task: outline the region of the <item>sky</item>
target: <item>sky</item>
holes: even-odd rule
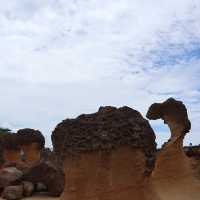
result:
[[[96,112],[100,106],[107,105],[119,106],[127,105],[139,111],[145,116],[149,106],[153,103],[163,101],[170,97],[173,97],[184,102],[188,109],[189,117],[192,123],[192,131],[186,136],[185,143],[200,144],[199,132],[200,128],[200,17],[200,0],[194,0],[81,0],[0,0],[0,122],[0,126],[6,127],[16,130],[22,128],[33,128],[41,130],[46,138],[46,145],[51,146],[51,133],[57,124],[67,118],[77,117],[79,114]],[[150,122],[156,134],[158,146],[164,143],[169,137],[169,129],[159,120]]]

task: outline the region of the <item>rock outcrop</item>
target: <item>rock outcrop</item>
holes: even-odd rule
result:
[[[186,156],[183,147],[183,141],[184,137],[191,127],[191,124],[188,118],[187,112],[186,108],[183,103],[172,98],[171,98],[166,101],[162,103],[156,103],[151,106],[146,116],[150,119],[163,119],[165,123],[169,126],[171,133],[171,137],[168,142],[163,145],[162,149],[158,153],[154,169],[151,176],[151,180],[154,188],[160,199],[161,200],[200,200],[200,181],[195,175],[196,173],[193,166],[194,162],[195,161]]]
[[[3,154],[4,162],[7,163],[14,163],[23,165],[27,166],[31,166],[38,162],[40,159],[40,155],[41,151],[44,147],[45,141],[44,137],[41,133],[40,131],[31,129],[22,129],[15,133],[7,133],[3,138],[2,142]]]
[[[139,112],[128,107],[123,107],[118,109],[114,107],[101,107],[97,113],[92,114],[82,115],[74,119],[69,119],[65,120],[56,127],[52,135],[54,149],[58,157],[62,160],[65,173],[65,189],[60,199],[77,200],[83,199],[86,200],[128,200],[132,199],[143,200],[157,200],[151,189],[148,178],[152,169],[153,169],[156,150],[155,135],[147,120],[145,120]]]

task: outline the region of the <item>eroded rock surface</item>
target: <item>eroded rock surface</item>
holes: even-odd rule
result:
[[[168,142],[164,144],[162,148],[159,152],[156,161],[155,167],[152,173],[151,180],[153,184],[155,190],[161,200],[196,200],[200,199],[200,180],[196,178],[195,173],[196,173],[193,167],[194,161],[185,155],[183,148],[183,140],[186,133],[189,132],[191,125],[190,121],[189,121],[186,108],[183,103],[172,98],[162,103],[157,103],[152,105],[147,114],[148,119],[163,119],[165,123],[169,126],[171,133],[171,137]]]
[[[47,190],[50,195],[53,196],[60,196],[63,190],[64,186],[64,175],[62,171],[54,166],[47,162],[41,162],[41,163],[29,169],[24,175],[23,180],[33,182],[31,183],[37,184],[40,182],[44,184],[47,186]]]
[[[21,185],[17,185],[15,186],[9,186],[5,188],[2,194],[2,197],[7,200],[18,200],[22,199],[23,195],[23,186]]]
[[[63,193],[61,199],[78,200],[82,199],[87,200],[130,200],[134,198],[138,200],[157,200],[156,196],[153,192],[147,178],[154,165],[155,154],[156,150],[155,135],[147,120],[145,120],[139,112],[128,107],[123,107],[118,109],[114,107],[101,107],[97,113],[92,114],[82,115],[74,119],[69,119],[65,120],[57,126],[52,135],[54,149],[58,157],[60,157],[64,164],[65,177],[65,188]]]
[[[22,171],[21,171],[14,167],[6,167],[8,168],[1,169],[0,172],[0,189],[2,188],[6,188],[4,187],[12,185],[19,183],[23,175]]]
[[[145,120],[139,112],[128,107],[123,107],[118,109],[114,107],[101,107],[97,113],[81,115],[75,119],[69,119],[65,120],[57,126],[52,135],[52,140],[55,151],[59,157],[64,157],[64,159],[66,155],[82,152],[88,152],[98,150],[106,150],[115,149],[123,145],[127,145],[133,147],[141,148],[147,156],[147,160],[150,159],[148,163],[151,163],[151,159],[154,158],[156,148],[155,137],[154,133],[147,120]]]
[[[29,197],[33,194],[34,190],[34,184],[32,182],[24,181],[22,182],[23,188],[23,196],[25,197]]]
[[[4,162],[7,163],[13,163],[31,166],[38,162],[40,159],[40,155],[41,151],[44,147],[45,141],[44,137],[41,133],[40,131],[32,129],[22,129],[15,133],[11,133],[5,134],[2,141],[2,145]]]

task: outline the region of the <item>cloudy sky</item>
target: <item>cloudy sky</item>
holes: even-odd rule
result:
[[[51,145],[50,135],[55,126],[62,120],[69,117],[75,117],[80,114],[95,112],[100,105],[129,106],[140,111],[145,115],[148,108],[152,103],[162,101],[170,97],[181,99],[187,105],[192,125],[192,131],[186,138],[185,143],[200,144],[199,132],[200,128],[200,0],[81,0],[0,0],[0,96],[0,126],[16,129],[28,127],[40,129],[47,138],[47,145]],[[157,140],[160,145],[169,137],[168,129],[163,125],[162,121],[151,122],[157,135]]]

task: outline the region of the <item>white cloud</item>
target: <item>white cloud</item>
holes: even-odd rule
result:
[[[0,12],[0,87],[1,91],[0,110],[0,119],[2,124],[10,124],[12,128],[31,127],[42,129],[46,135],[50,135],[50,131],[58,122],[67,117],[75,116],[83,112],[94,112],[100,105],[113,104],[118,106],[126,104],[134,107],[144,114],[150,104],[156,101],[161,101],[172,95],[183,100],[187,104],[193,124],[193,133],[187,137],[187,141],[194,141],[194,143],[200,143],[198,139],[200,104],[199,90],[200,86],[199,78],[200,73],[198,52],[200,48],[200,11],[200,2],[196,0],[170,0],[166,1],[158,0],[151,1],[139,0],[105,0],[89,0],[85,1],[71,0],[67,1],[61,0],[46,0],[40,1],[20,0],[6,1],[0,0],[1,5]],[[49,145],[51,138],[47,136]]]

